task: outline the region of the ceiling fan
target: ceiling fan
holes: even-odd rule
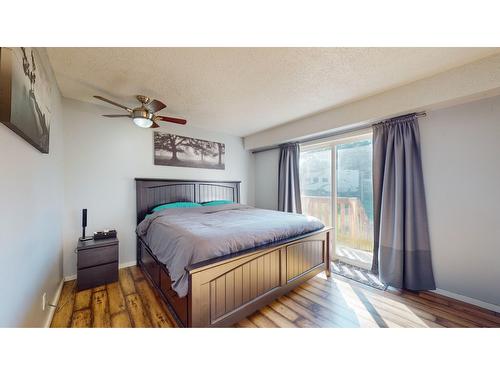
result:
[[[100,96],[95,96],[93,97],[126,110],[129,114],[117,115],[102,115],[105,117],[115,118],[120,117],[130,117],[136,125],[143,128],[159,128],[158,122],[161,121],[170,122],[182,125],[184,125],[188,122],[184,119],[156,115],[157,112],[167,107],[166,105],[160,101],[143,95],[137,95],[136,98],[142,104],[138,107],[132,109],[120,104]]]

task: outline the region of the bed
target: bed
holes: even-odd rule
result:
[[[271,220],[276,215],[282,215],[284,220],[292,220],[294,216],[265,210],[259,210],[244,205],[232,204],[223,207],[178,209],[148,215],[153,207],[170,202],[201,202],[224,200],[240,203],[240,181],[209,181],[136,178],[137,214],[137,263],[166,304],[179,325],[183,327],[229,327],[325,269],[329,277],[330,253],[333,233],[331,228],[325,227],[305,233],[300,232],[315,227],[310,223],[302,223],[312,226],[295,231],[285,230],[278,220]],[[239,220],[255,220],[255,215],[270,216],[262,221],[281,230],[272,242],[260,241],[250,242],[250,234],[243,225],[238,226],[233,223]],[[179,265],[174,269],[170,258],[175,252],[158,251],[174,237],[178,254],[185,263],[180,263],[185,276],[179,277]],[[184,227],[179,226],[174,233],[173,227],[192,222],[190,230],[179,236]],[[165,227],[164,232],[153,237],[148,231],[153,231],[152,225],[158,233],[161,223]],[[207,259],[194,256],[204,245]],[[227,224],[227,232],[220,231],[224,219]],[[188,241],[190,236],[204,240],[198,242]],[[231,252],[222,251],[227,247],[232,246]],[[212,243],[206,237],[212,235]],[[254,238],[260,238],[257,231]],[[297,227],[297,222],[289,228]],[[215,228],[204,232],[209,227]]]

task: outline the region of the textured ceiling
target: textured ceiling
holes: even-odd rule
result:
[[[164,101],[168,106],[161,114],[185,117],[189,126],[204,128],[241,136],[245,136],[277,125],[396,87],[473,61],[500,52],[497,48],[134,48],[47,48],[63,96],[79,100],[107,105],[92,98],[92,95],[100,94],[130,106],[137,104],[133,97],[136,94],[144,94]],[[108,113],[121,113],[110,106]],[[121,118],[112,121],[127,121]]]

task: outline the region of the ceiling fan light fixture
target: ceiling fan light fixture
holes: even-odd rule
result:
[[[125,115],[102,115],[106,117],[127,117],[132,118],[134,124],[142,128],[159,128],[158,121],[169,122],[177,124],[184,125],[188,122],[184,119],[164,116],[157,116],[156,113],[166,108],[165,104],[158,100],[141,95],[137,95],[137,99],[141,104],[141,106],[132,109],[108,99],[100,96],[93,96],[95,98],[121,108],[126,110],[129,114]]]
[[[151,119],[139,117],[134,117],[133,120],[134,124],[142,128],[150,128],[153,123],[153,121]]]

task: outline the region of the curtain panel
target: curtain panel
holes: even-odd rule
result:
[[[372,270],[378,274],[381,281],[389,286],[414,290],[426,290],[435,289],[435,283],[432,269],[430,244],[423,176],[421,163],[419,130],[417,118],[414,114],[382,122],[373,126],[373,182],[374,216],[374,253]]]
[[[302,213],[300,191],[299,168],[299,155],[300,153],[299,144],[295,143],[291,144],[285,144],[280,146],[279,172],[278,175],[278,210],[286,212],[298,213]]]

